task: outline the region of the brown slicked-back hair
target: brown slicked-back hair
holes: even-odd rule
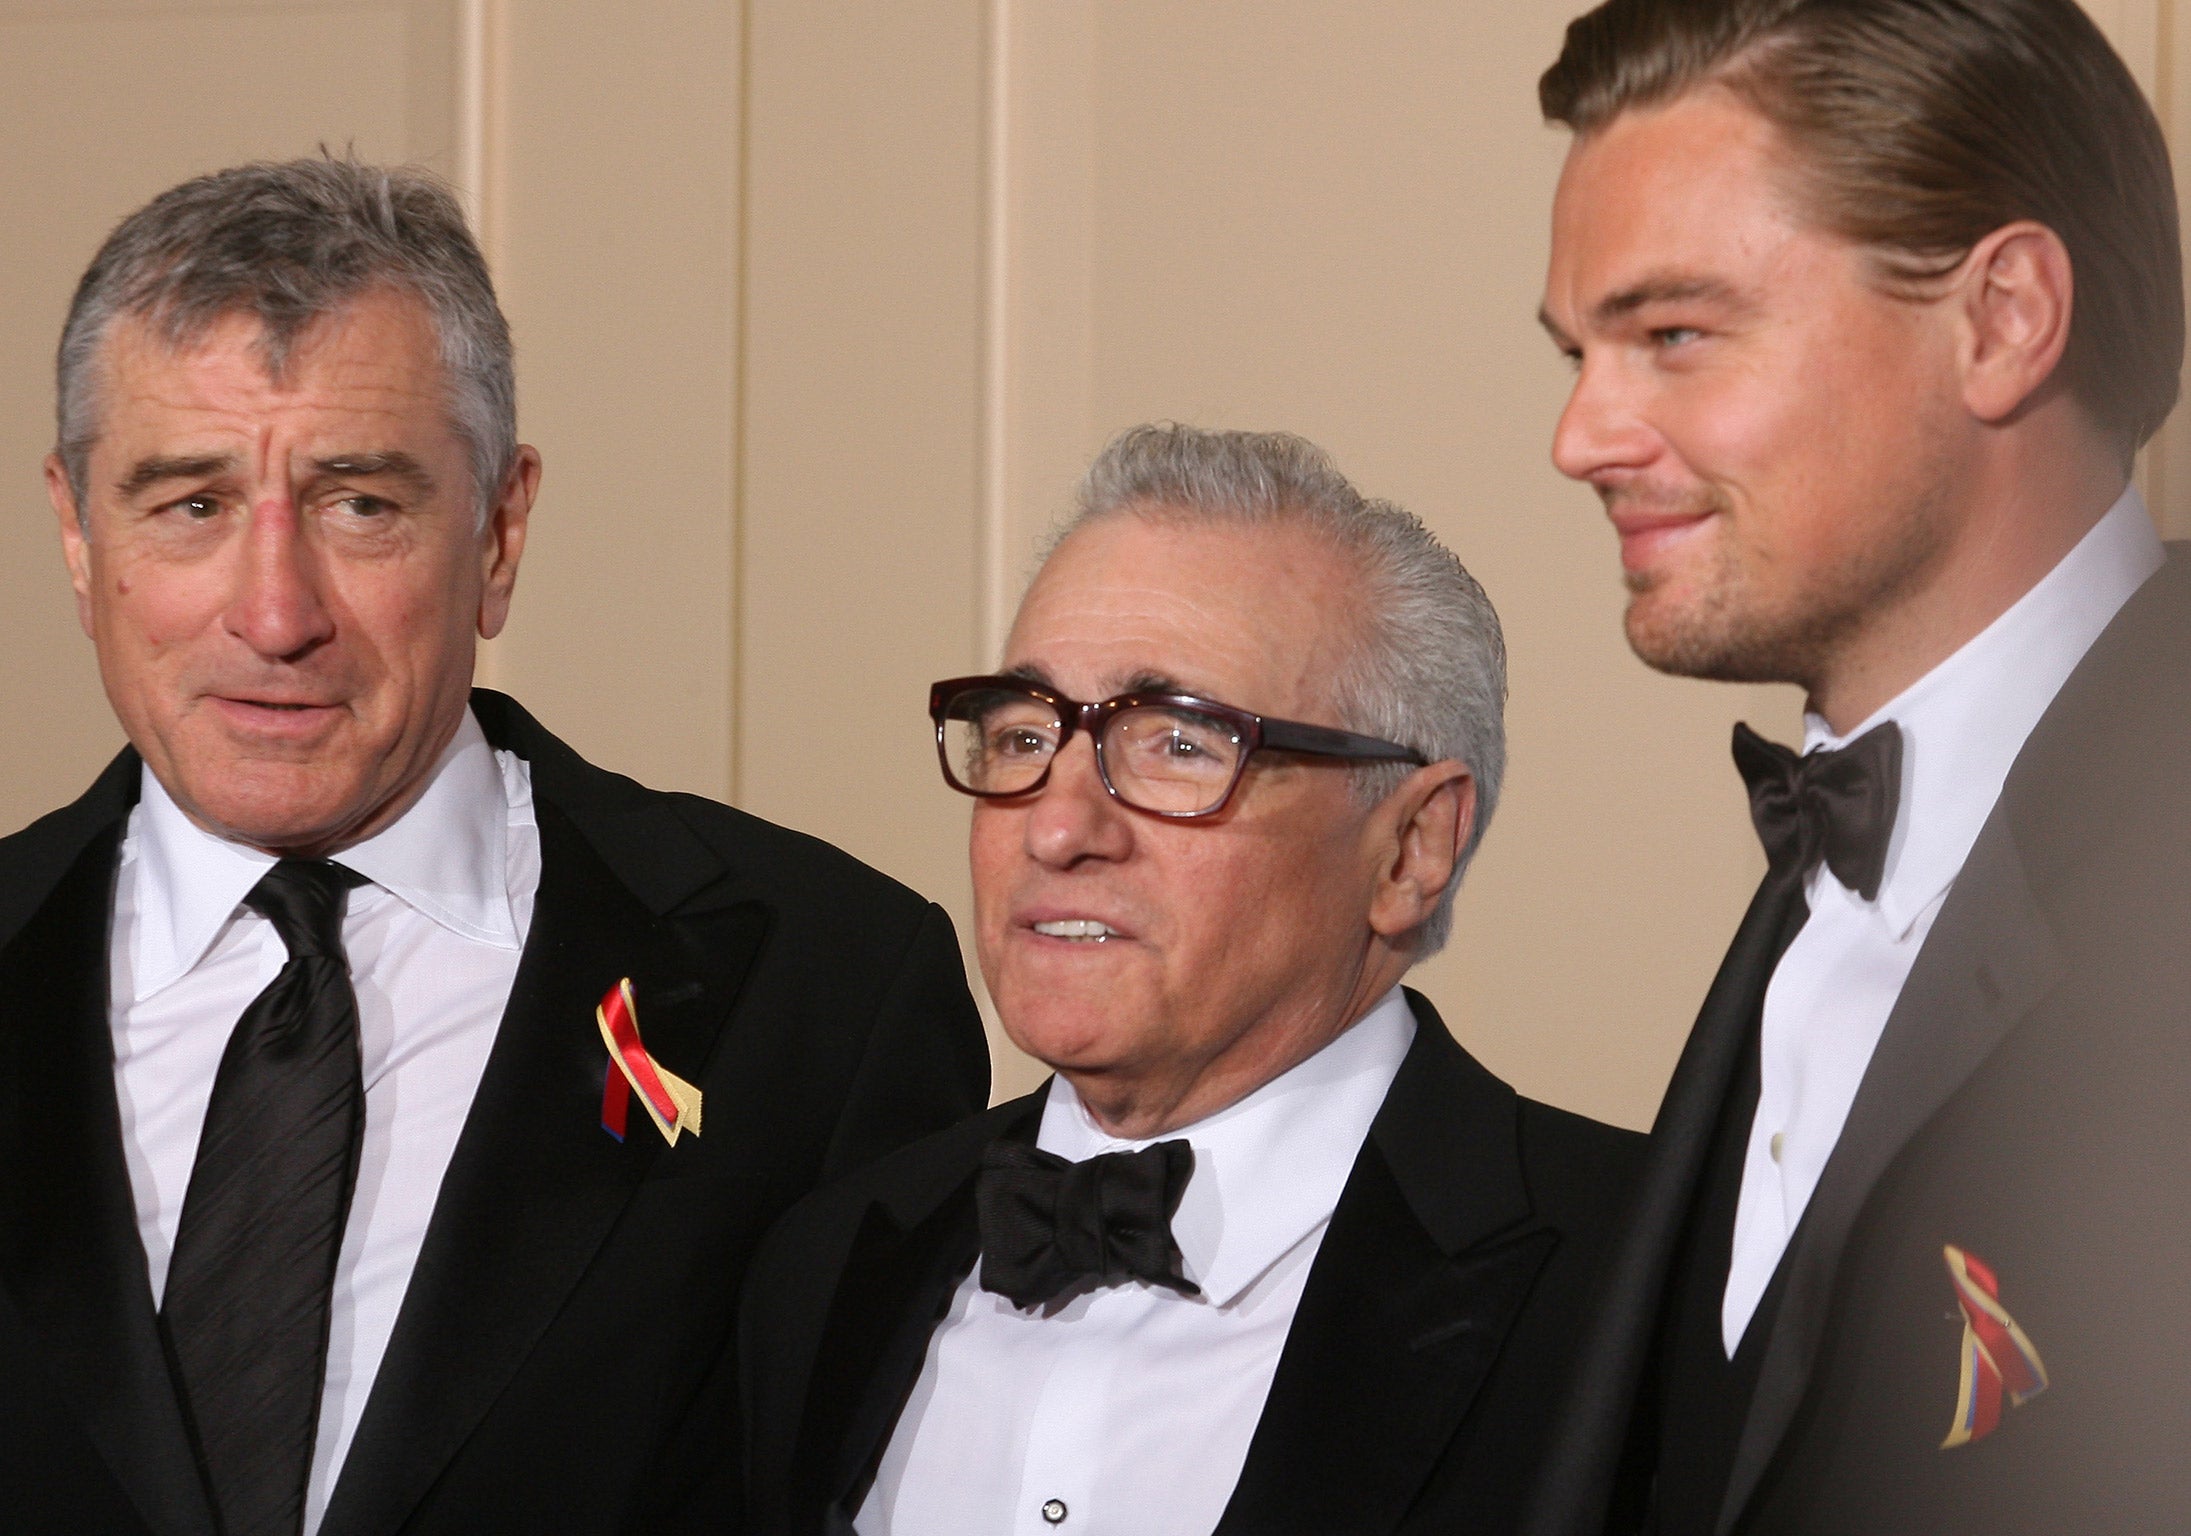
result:
[[[1875,250],[1886,280],[1916,291],[1953,269],[1987,233],[2026,218],[2050,227],[2068,248],[2076,290],[2062,377],[2077,399],[2127,456],[2154,434],[2176,402],[2185,336],[2182,266],[2172,169],[2159,123],[2123,63],[2074,0],[1608,0],[1570,24],[1561,56],[1539,81],[1544,116],[1587,136],[1627,110],[1663,104],[1704,84],[1723,85],[1774,124],[1788,146],[1798,210],[1819,226]]]

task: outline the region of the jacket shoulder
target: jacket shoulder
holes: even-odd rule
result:
[[[513,752],[529,764],[535,793],[569,818],[616,874],[658,911],[667,911],[705,892],[710,902],[750,898],[867,924],[892,915],[905,926],[916,925],[931,904],[906,886],[817,837],[800,833],[700,795],[655,789],[586,760],[506,695],[475,688],[470,704],[492,746]]]
[[[886,908],[900,909],[910,914],[925,910],[929,900],[909,887],[820,838],[769,821],[729,805],[690,793],[640,789],[640,794],[658,797],[694,837],[719,856],[735,875],[765,876],[769,891],[779,896],[841,902],[849,895]]]
[[[140,760],[127,748],[111,762],[83,796],[0,839],[0,946],[8,943],[36,911],[94,836],[128,814],[135,800]]]
[[[1524,1168],[1534,1201],[1550,1223],[1567,1229],[1607,1228],[1620,1216],[1643,1159],[1647,1138],[1641,1134],[1525,1097],[1519,1103],[1519,1130]]]

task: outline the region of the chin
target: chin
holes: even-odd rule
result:
[[[202,776],[188,775],[182,793],[170,790],[187,811],[222,835],[266,849],[314,846],[331,840],[355,820],[353,783],[332,784],[324,766],[254,763],[243,763]]]
[[[1743,622],[1718,595],[1680,601],[1663,587],[1641,589],[1631,600],[1624,620],[1625,635],[1635,655],[1653,669],[1675,676],[1726,682],[1779,682],[1795,680],[1781,654],[1783,647],[1761,626]]]
[[[1019,1004],[1011,990],[995,996],[1003,1031],[1018,1049],[1052,1067],[1095,1071],[1111,1064],[1121,1055],[1132,1025],[1114,996],[1093,1007],[1068,996],[1048,995],[1031,1004]]]

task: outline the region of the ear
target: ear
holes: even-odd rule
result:
[[[1465,764],[1448,759],[1417,770],[1388,796],[1373,816],[1382,855],[1368,917],[1372,931],[1385,939],[1399,939],[1428,920],[1459,871],[1461,854],[1474,828],[1477,785]]]
[[[2066,348],[2073,316],[2074,274],[2067,247],[2053,230],[2027,219],[2006,225],[1985,237],[1967,255],[1956,280],[1962,332],[1959,360],[1965,404],[1976,418],[1991,425],[2006,421],[2028,402],[2054,374]]]
[[[536,448],[520,444],[481,533],[482,587],[477,626],[482,638],[493,639],[505,626],[529,526],[529,516],[541,478],[542,462]]]
[[[56,516],[64,556],[75,593],[80,625],[87,636],[96,638],[91,600],[93,579],[90,543],[80,519],[75,496],[60,455],[48,453],[42,465],[48,496]]]

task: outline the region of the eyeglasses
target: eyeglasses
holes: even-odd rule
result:
[[[1428,762],[1420,753],[1397,743],[1326,727],[1274,719],[1188,695],[1131,692],[1093,703],[1077,702],[1028,680],[1005,676],[979,676],[935,682],[929,697],[942,771],[951,788],[983,799],[1027,795],[1044,787],[1056,757],[1077,729],[1091,736],[1100,780],[1113,799],[1160,818],[1189,819],[1214,815],[1226,805],[1256,750],[1268,750],[1358,761]]]

